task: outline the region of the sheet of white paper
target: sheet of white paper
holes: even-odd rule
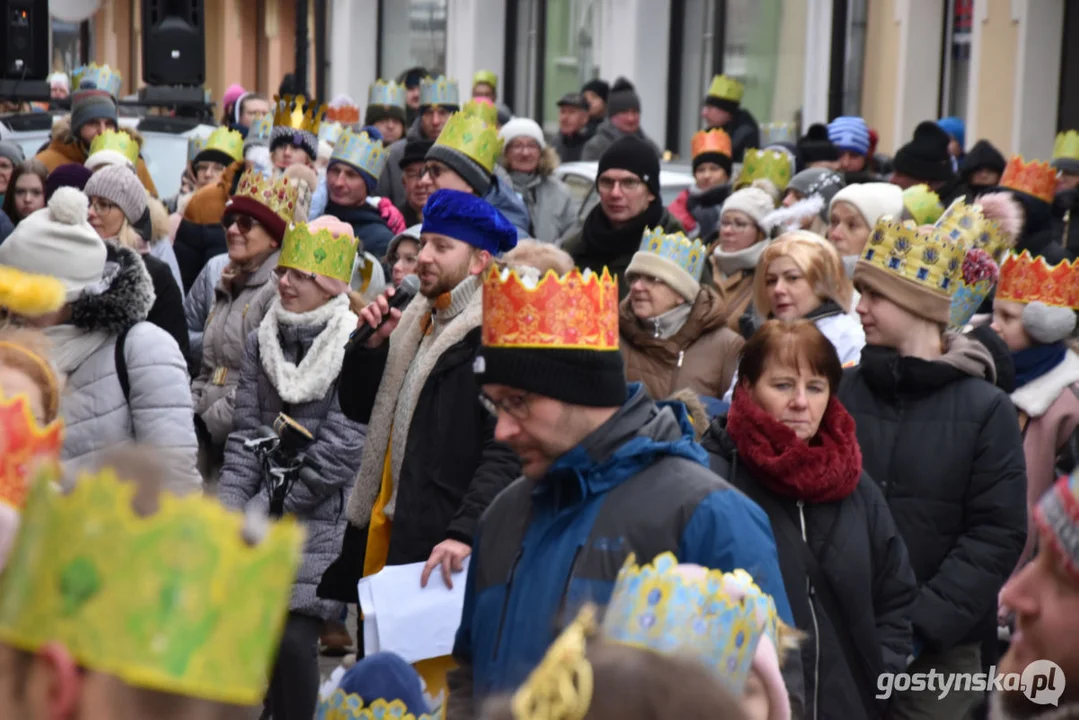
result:
[[[367,610],[363,603],[365,586],[374,615],[373,629],[380,650],[394,652],[410,663],[451,654],[463,607],[466,575],[470,558],[464,560],[464,571],[453,575],[453,589],[447,588],[438,569],[432,574],[426,588],[420,588],[420,577],[425,563],[389,566],[360,582],[360,601],[365,614],[365,644],[368,638]],[[365,653],[371,649],[365,645]]]
[[[380,650],[374,601],[371,590],[371,584],[368,578],[364,578],[359,582],[358,591],[360,608],[363,614],[364,653],[374,653]]]

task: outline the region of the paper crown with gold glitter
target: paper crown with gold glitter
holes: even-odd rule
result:
[[[962,264],[967,248],[963,243],[951,240],[946,232],[939,229],[921,230],[910,221],[904,222],[885,217],[877,222],[860,257],[860,261],[898,276],[931,292],[950,299],[960,281]]]
[[[762,146],[766,147],[777,144],[784,143],[796,143],[798,139],[797,126],[791,122],[773,122],[760,125],[760,142]]]
[[[441,74],[436,78],[429,76],[422,79],[420,83],[420,92],[419,103],[420,107],[429,106],[450,106],[455,108],[460,106],[458,82]]]
[[[790,156],[782,151],[774,150],[747,149],[744,154],[743,164],[735,189],[739,189],[750,185],[754,180],[763,179],[770,181],[778,190],[783,191],[790,182],[793,170]]]
[[[1000,181],[1000,186],[1006,188],[1022,192],[1051,204],[1054,198],[1056,183],[1056,172],[1047,162],[1032,161],[1026,164],[1021,156],[1012,156],[1009,160]]]
[[[593,667],[587,657],[588,642],[599,634],[595,605],[588,604],[581,609],[574,621],[567,626],[547,651],[539,664],[513,696],[511,703],[514,720],[582,720],[587,715],[593,697],[594,681]]]
[[[707,251],[705,246],[699,239],[691,240],[682,232],[667,234],[662,227],[650,228],[645,227],[642,242],[638,252],[647,252],[675,265],[699,282],[707,256]]]
[[[342,233],[336,235],[326,228],[312,229],[305,223],[292,223],[285,233],[278,263],[278,267],[287,267],[349,283],[358,249],[358,240],[354,235]]]
[[[368,105],[375,105],[389,107],[406,108],[407,87],[392,81],[387,82],[380,79],[369,86]]]
[[[377,181],[380,177],[389,155],[389,149],[385,147],[381,141],[372,138],[365,132],[355,133],[350,129],[344,131],[335,143],[330,162],[342,162],[358,170],[366,173]]]
[[[116,99],[119,95],[122,85],[122,74],[107,65],[99,65],[95,63],[78,67],[72,72],[73,90],[79,90],[84,83],[91,84],[98,89],[106,91]]]
[[[207,153],[213,151],[222,155],[219,159],[224,160],[228,158],[232,163],[243,159],[244,136],[239,132],[226,127],[217,127],[208,136],[198,154]]]
[[[360,111],[357,106],[349,104],[340,105],[327,107],[324,116],[324,122],[336,123],[345,127],[356,125],[360,123]]]
[[[1040,302],[1049,306],[1079,310],[1079,261],[1063,262],[1050,266],[1043,256],[1034,257],[1025,249],[1020,255],[1012,253],[1006,256],[1000,268],[1000,276],[995,297],[1000,300],[1024,303]]]
[[[267,208],[287,225],[292,222],[298,211],[302,209],[302,215],[306,218],[306,212],[310,205],[310,200],[313,189],[307,187],[305,182],[282,175],[271,177],[254,167],[246,169],[240,179],[236,192],[231,198],[231,202],[239,201],[240,206],[246,200],[251,200]]]
[[[304,96],[296,96],[286,95],[281,97],[275,96],[274,101],[273,125],[274,130],[283,129],[306,132],[317,138],[323,117],[327,109],[325,105],[316,106],[310,105]]]
[[[133,165],[137,162],[139,151],[139,146],[136,140],[124,130],[106,130],[94,137],[90,145],[88,157],[100,151],[112,151],[118,153]]]
[[[707,96],[712,98],[716,98],[736,104],[740,103],[744,94],[744,84],[736,79],[726,75],[716,75],[713,78],[708,91]]]
[[[561,277],[550,270],[535,283],[525,279],[515,270],[492,267],[484,279],[482,341],[484,346],[497,348],[572,349],[599,351],[618,351],[619,343],[617,282],[605,268],[602,275],[576,269]]]
[[[495,126],[488,124],[478,117],[462,112],[457,112],[449,117],[435,144],[447,147],[462,153],[480,165],[488,172],[493,172],[497,159],[501,155],[504,142]]]
[[[1055,139],[1052,157],[1052,163],[1055,167],[1058,161],[1065,160],[1079,162],[1079,133],[1074,130],[1069,130],[1064,132],[1058,133]]]
[[[732,154],[730,136],[723,130],[719,128],[705,131],[699,131],[694,134],[691,141],[691,157],[695,158],[706,153],[716,153],[730,158]]]
[[[926,225],[936,223],[943,213],[944,209],[941,204],[939,195],[932,191],[925,183],[908,187],[902,194],[904,207],[917,225]]]
[[[63,443],[63,421],[59,418],[42,427],[34,417],[27,397],[23,395],[6,398],[0,394],[0,503],[19,510],[24,506],[30,485],[37,472],[42,471],[53,477],[59,474],[59,458]],[[31,352],[23,349],[24,354]]]
[[[245,517],[228,511],[214,500],[193,495],[182,498],[162,493],[157,511],[148,517],[136,514],[132,502],[137,486],[120,481],[108,468],[97,475],[82,474],[69,494],[56,493],[47,477],[36,478],[23,511],[20,531],[0,584],[0,643],[31,653],[53,641],[63,645],[80,667],[112,675],[132,686],[230,704],[254,705],[264,696],[287,612],[305,537],[299,524],[290,518],[270,526],[261,541],[251,545],[244,537]]]
[[[472,79],[472,85],[473,89],[477,84],[483,83],[489,85],[493,88],[497,88],[498,77],[495,73],[489,70],[480,70],[475,72]]]
[[[346,693],[338,688],[326,698],[321,700],[314,720],[435,720],[438,716],[427,714],[416,715],[409,712],[406,704],[400,700],[387,701],[380,698],[366,705],[360,695]]]
[[[485,99],[471,99],[462,106],[461,113],[466,115],[479,118],[490,127],[495,127],[498,123],[498,111],[495,105]]]

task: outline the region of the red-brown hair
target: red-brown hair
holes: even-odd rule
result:
[[[803,320],[788,322],[777,320],[768,320],[744,345],[738,371],[740,382],[751,387],[759,381],[769,363],[774,362],[798,369],[805,363],[814,373],[827,378],[831,395],[836,395],[842,376],[842,364],[832,343],[811,321]]]

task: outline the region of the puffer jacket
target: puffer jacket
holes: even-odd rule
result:
[[[854,418],[866,472],[881,487],[907,548],[920,590],[911,610],[916,645],[938,653],[995,634],[997,596],[1020,556],[1026,536],[1026,471],[1017,415],[1007,394],[993,385],[995,370],[993,359],[983,345],[963,335],[946,334],[944,355],[934,362],[897,355],[896,351],[868,344],[863,350],[860,365],[845,371],[838,397]]]
[[[723,397],[733,378],[744,341],[739,335],[726,327],[724,309],[716,291],[709,287],[702,287],[695,301],[686,314],[681,328],[665,339],[654,334],[658,326],[651,320],[641,321],[633,314],[629,296],[619,304],[619,322],[622,341],[621,348],[625,364],[627,382],[643,382],[651,398],[664,399],[676,390],[687,388],[700,395],[717,399]]]
[[[185,320],[188,328],[189,342],[188,362],[193,377],[197,377],[201,365],[204,329],[215,299],[215,288],[219,281],[223,270],[229,264],[229,255],[221,254],[211,259],[199,274],[191,288],[184,297]]]
[[[52,130],[49,144],[34,157],[44,164],[50,173],[61,165],[71,163],[83,165],[87,159],[88,147],[72,132],[70,116],[65,116],[55,123]],[[157,190],[143,158],[139,155],[136,164],[136,172],[144,187],[153,197],[157,198]],[[128,128],[123,129],[142,147],[142,136]]]
[[[597,128],[593,137],[586,142],[582,151],[581,161],[598,161],[610,146],[617,140],[630,134],[636,135],[640,139],[649,144],[654,150],[657,157],[662,157],[662,152],[658,145],[639,128],[636,133],[624,133],[613,125],[608,117],[602,121]]]
[[[228,437],[218,493],[219,500],[227,507],[238,510],[253,508],[268,513],[270,498],[260,464],[252,452],[244,448],[244,442],[260,435],[259,427],[272,426],[279,413],[284,412],[315,436],[305,454],[318,465],[317,479],[309,484],[298,480],[284,497],[283,514],[295,516],[304,526],[307,534],[302,561],[292,592],[290,610],[325,619],[340,613],[341,603],[318,599],[315,591],[321,576],[336,556],[346,523],[345,507],[366,436],[366,426],[347,418],[341,411],[337,396],[337,378],[341,371],[346,335],[329,341],[337,352],[326,352],[316,359],[317,365],[301,375],[300,383],[311,377],[335,378],[321,398],[303,403],[285,403],[266,368],[274,362],[263,350],[263,336],[270,327],[270,316],[280,305],[276,300],[257,332],[248,337],[235,404],[235,429]],[[284,360],[295,365],[307,356],[320,333],[346,312],[353,329],[357,318],[349,312],[347,296],[338,296],[296,324],[278,324],[277,335]]]
[[[164,331],[145,320],[154,298],[150,277],[136,251],[121,247],[115,248],[115,262],[106,266],[119,268],[109,288],[99,295],[84,295],[74,302],[72,323],[88,332],[105,331],[111,336],[67,376],[59,411],[67,426],[62,458],[68,468],[94,467],[106,451],[125,442],[135,441],[167,452],[179,484],[168,489],[183,492],[201,488],[201,479],[196,468],[197,445],[186,364],[177,343]],[[116,339],[126,329],[124,351],[130,388],[129,400],[125,398],[116,368]]]
[[[497,165],[492,175],[492,180],[489,190],[481,197],[496,209],[516,228],[518,237],[520,239],[529,237],[529,214],[524,201],[517,195],[504,169]]]
[[[531,222],[531,237],[544,242],[558,243],[576,228],[579,204],[573,197],[564,183],[554,176],[543,176],[535,174],[510,173],[514,189],[519,194],[526,205]]]
[[[395,205],[399,207],[405,204],[406,198],[403,182],[403,174],[399,164],[404,155],[406,143],[411,140],[434,140],[438,138],[429,138],[422,132],[421,118],[417,117],[408,130],[404,138],[399,139],[390,145],[388,157],[374,194],[383,197],[389,197]]]
[[[249,275],[243,287],[235,296],[220,278],[214,289],[214,299],[202,337],[202,354],[199,373],[192,383],[192,393],[196,413],[203,421],[213,443],[218,446],[224,443],[233,427],[234,396],[239,379],[246,341],[251,332],[258,327],[277,294],[277,283],[273,274],[280,252],[275,252],[267,258],[257,270]]]

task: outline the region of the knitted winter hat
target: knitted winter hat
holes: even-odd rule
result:
[[[65,288],[66,302],[71,302],[80,296],[85,289],[102,281],[107,251],[104,242],[88,221],[88,196],[73,188],[62,187],[57,189],[46,207],[34,212],[24,219],[0,246],[0,263],[26,272],[54,277],[62,282]]]
[[[418,717],[429,714],[430,709],[424,696],[422,681],[416,670],[398,655],[388,652],[378,652],[365,657],[345,672],[338,687],[349,695],[356,695],[363,699],[368,705],[376,700],[383,700],[388,703],[398,701],[404,704],[408,714]]]
[[[427,154],[434,144],[434,141],[422,139],[408,139],[404,148],[404,152],[398,164],[399,168],[403,170],[408,166],[417,163],[423,163]]]
[[[608,99],[610,91],[610,85],[606,82],[598,78],[590,81],[583,85],[581,89],[582,94],[589,91],[593,92],[606,102]]]
[[[247,94],[245,89],[239,83],[234,83],[226,89],[222,99],[222,106],[225,107],[235,104],[243,95]]]
[[[134,224],[141,218],[146,209],[146,191],[134,171],[129,167],[122,165],[113,165],[102,169],[95,173],[86,184],[84,192],[88,198],[101,197],[117,205],[123,212],[129,223]]]
[[[504,148],[508,146],[513,140],[519,137],[528,137],[534,140],[542,148],[546,147],[546,141],[542,130],[538,124],[530,118],[516,117],[511,120],[502,126],[500,133],[505,142]]]
[[[627,135],[617,140],[609,146],[600,158],[596,175],[597,181],[607,169],[619,169],[631,172],[639,177],[656,197],[660,197],[659,171],[660,173],[659,158],[649,144],[634,135]]]
[[[492,174],[471,158],[462,152],[447,145],[434,143],[426,154],[426,158],[442,162],[465,180],[478,196],[484,196],[490,189],[493,179]]]
[[[980,169],[989,169],[1002,174],[1006,166],[1006,161],[1004,157],[988,140],[980,139],[964,157],[960,165],[959,173],[964,180],[968,180],[973,173]]]
[[[703,271],[703,263],[696,263],[693,275],[679,260],[676,249],[687,249],[704,254],[699,241],[689,241],[681,233],[675,234],[667,234],[667,241],[660,247],[646,247],[642,242],[642,248],[634,254],[625,272],[627,276],[633,274],[655,277],[662,281],[689,303],[693,303],[700,292],[700,278]],[[654,237],[650,229],[645,227],[645,238]],[[676,250],[672,253],[672,245]]]
[[[0,157],[7,158],[14,166],[24,161],[25,157],[21,146],[11,141],[0,141]]]
[[[84,82],[76,92],[71,95],[71,124],[72,130],[77,136],[81,127],[92,120],[101,119],[111,120],[114,125],[118,122],[117,110],[114,98],[108,91],[99,89],[91,83]]]
[[[364,117],[364,125],[373,125],[381,120],[391,119],[399,121],[402,125],[406,124],[406,116],[405,109],[399,106],[391,105],[380,105],[372,104],[367,107]]]
[[[794,189],[806,198],[817,196],[824,202],[819,214],[823,220],[828,221],[830,203],[835,195],[845,187],[843,176],[838,172],[825,168],[810,168],[800,172],[793,177],[787,187],[788,190]]]
[[[1033,519],[1040,529],[1049,539],[1063,561],[1066,569],[1073,578],[1079,580],[1079,471],[1075,471],[1070,477],[1061,478],[1039,501],[1033,511]]]
[[[904,207],[902,191],[898,186],[888,183],[860,183],[846,186],[834,195],[829,204],[829,210],[838,202],[846,202],[856,209],[870,228],[874,227],[879,219],[886,216],[892,216],[898,220],[902,215]]]
[[[817,123],[810,126],[805,136],[799,139],[797,145],[798,153],[805,164],[817,162],[834,162],[839,160],[839,150],[830,140],[827,126],[821,123]]]
[[[841,151],[848,151],[867,156],[870,151],[870,135],[869,130],[864,119],[857,116],[841,116],[834,119],[828,126],[828,136],[832,143]]]
[[[607,115],[610,117],[626,111],[635,111],[640,112],[641,106],[640,99],[632,83],[625,78],[619,77],[611,87],[607,102]]]
[[[775,209],[775,202],[769,193],[757,186],[751,186],[738,190],[730,195],[721,207],[720,216],[731,210],[741,211],[750,217],[757,225],[761,229],[767,232],[768,228],[764,226],[764,218]]]
[[[961,149],[965,148],[965,124],[961,118],[953,116],[948,116],[937,121],[937,125],[947,133],[952,139],[956,140]]]
[[[82,192],[92,175],[91,171],[81,164],[75,163],[67,163],[59,166],[47,175],[45,186],[46,203],[51,198],[59,187],[71,187]]]
[[[912,178],[924,181],[948,181],[952,176],[951,157],[947,149],[952,137],[936,123],[929,121],[924,121],[916,127],[912,140],[897,151],[893,162],[895,171]]]
[[[335,237],[347,236],[351,238],[356,236],[352,225],[342,221],[335,217],[327,215],[323,215],[307,224],[309,231],[313,234],[320,230],[327,230]],[[325,292],[333,298],[349,291],[349,285],[342,280],[313,273],[314,282]]]

